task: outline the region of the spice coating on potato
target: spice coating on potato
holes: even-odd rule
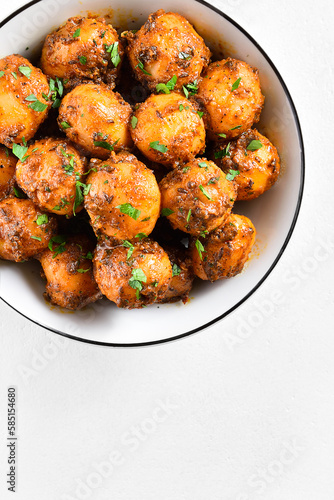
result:
[[[71,80],[76,79],[80,81],[89,80],[102,81],[113,84],[119,71],[124,52],[123,48],[119,40],[117,33],[110,24],[106,24],[105,19],[97,18],[74,17],[67,20],[65,24],[46,37],[42,51],[41,66],[45,74],[53,78],[57,77],[70,80],[67,85],[71,85]]]
[[[85,235],[77,235],[73,237],[65,238],[56,237],[56,242],[51,241],[49,247],[39,257],[43,270],[42,276],[47,280],[45,298],[53,304],[62,307],[73,310],[79,309],[99,299],[102,295],[94,279],[92,262],[94,245]]]
[[[160,212],[160,191],[153,172],[137,159],[134,155],[124,152],[117,155],[113,152],[107,161],[91,163],[97,171],[92,171],[88,176],[87,183],[91,184],[91,188],[85,199],[85,207],[91,219],[91,223],[96,235],[104,235],[116,241],[131,240],[135,238],[137,234],[142,233],[148,235],[152,232]]]
[[[231,211],[236,195],[236,189],[234,183],[227,180],[224,173],[219,169],[215,163],[204,158],[196,158],[191,162],[168,173],[164,179],[159,184],[161,192],[162,214],[168,210],[167,216],[174,229],[178,229],[193,235],[198,235],[212,231],[223,223]]]
[[[4,199],[9,195],[11,191],[15,181],[14,177],[16,164],[17,160],[10,150],[3,146],[0,146],[0,200]]]
[[[203,69],[207,67],[211,54],[203,40],[188,21],[181,14],[159,10],[149,16],[148,20],[135,34],[130,31],[124,34],[128,41],[127,53],[136,77],[139,81],[146,84],[153,91],[158,83],[167,83],[174,74],[178,79],[176,88],[181,89],[183,85],[194,81],[198,79]]]
[[[220,159],[215,160],[219,167],[226,173],[231,169],[239,172],[234,179],[238,187],[237,200],[250,200],[256,198],[269,189],[276,181],[278,177],[280,169],[280,160],[275,146],[264,136],[255,129],[250,129],[245,132],[235,141],[231,142],[229,149],[229,154]]]
[[[103,84],[86,84],[77,86],[65,96],[59,109],[58,125],[64,131],[69,139],[80,146],[91,155],[97,158],[104,159],[108,158],[111,150],[120,151],[120,150],[129,149],[133,146],[129,128],[132,109],[130,105],[124,101],[120,94],[112,91],[110,86]]]
[[[175,246],[168,246],[163,248],[168,255],[172,266],[172,278],[166,291],[162,297],[157,301],[161,303],[170,303],[182,300],[184,304],[187,302],[194,278],[194,274],[192,268],[192,261],[186,249]]]
[[[229,58],[211,63],[199,84],[196,99],[201,103],[205,110],[204,119],[209,135],[211,139],[219,139],[219,134],[223,134],[229,139],[236,137],[249,128],[255,123],[259,121],[260,114],[264,103],[264,97],[261,92],[258,70],[239,60]]]
[[[53,217],[49,216],[38,209],[31,200],[11,197],[0,202],[0,258],[20,262],[29,259],[46,248],[50,240],[54,236],[57,226],[56,221]]]
[[[213,282],[220,279],[233,277],[241,272],[252,248],[255,241],[256,233],[254,226],[248,218],[242,215],[231,214],[225,223],[205,238],[201,238],[197,240],[192,239],[190,247],[192,257],[194,272],[199,278]]]
[[[81,157],[75,148],[65,139],[57,139],[50,138],[37,141],[29,147],[26,156],[29,157],[22,162],[18,161],[16,169],[16,179],[18,184],[21,188],[38,206],[47,211],[62,215],[72,216],[83,208],[82,203],[78,204],[78,197],[78,191],[81,188],[77,186],[77,182],[84,182],[82,176],[85,171],[85,159]]]
[[[203,119],[199,115],[195,106],[187,99],[178,93],[174,92],[169,94],[152,95],[143,103],[139,106],[134,115],[137,120],[135,127],[131,127],[131,134],[136,146],[146,157],[155,162],[163,164],[167,166],[175,167],[189,161],[205,149],[205,131]]]
[[[151,240],[145,239],[129,248],[124,246],[108,247],[103,244],[97,247],[94,258],[94,275],[101,291],[108,299],[116,303],[117,307],[128,308],[140,308],[146,305],[151,304],[164,295],[172,278],[172,267],[167,253],[155,242]]]
[[[42,96],[48,96],[49,90],[47,79],[40,69],[34,67],[28,60],[21,56],[17,55],[11,55],[0,60],[0,103],[0,142],[8,147],[12,148],[14,143],[21,143],[30,140],[46,117],[51,103]]]

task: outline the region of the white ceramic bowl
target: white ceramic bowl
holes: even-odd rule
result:
[[[154,305],[141,310],[123,310],[104,300],[75,313],[50,306],[43,298],[44,284],[39,275],[39,263],[33,262],[18,264],[1,261],[0,266],[1,277],[0,288],[1,298],[14,309],[30,320],[54,332],[90,343],[115,346],[134,346],[160,343],[192,334],[222,319],[249,297],[268,276],[278,261],[290,239],[298,214],[302,197],[304,174],[304,158],[301,132],[296,111],[288,91],[276,68],[262,49],[245,31],[226,15],[202,0],[157,0],[111,0],[33,0],[4,20],[0,25],[0,58],[16,52],[29,58],[37,55],[47,34],[69,17],[90,12],[101,15],[111,13],[112,25],[126,29],[137,28],[143,24],[150,13],[160,8],[181,13],[192,23],[219,57],[230,56],[244,60],[251,65],[259,68],[262,87],[266,100],[259,128],[278,148],[282,162],[282,172],[275,186],[259,198],[250,202],[239,203],[234,212],[249,215],[257,230],[257,240],[253,256],[242,273],[233,279],[213,283],[197,282],[191,294],[191,300],[186,305],[180,304]]]

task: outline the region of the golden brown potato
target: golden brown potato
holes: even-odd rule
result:
[[[146,84],[151,90],[155,90],[157,83],[167,83],[174,74],[178,78],[176,88],[181,89],[185,85],[198,79],[202,71],[209,63],[211,53],[204,41],[185,18],[179,14],[165,11],[161,9],[150,15],[145,24],[135,34],[130,31],[123,34],[128,41],[127,52],[131,65],[138,80]]]
[[[236,195],[236,189],[233,182],[227,181],[225,175],[213,162],[203,158],[196,158],[185,166],[181,166],[169,172],[159,185],[161,192],[162,215],[166,215],[174,229],[178,229],[195,236],[212,231],[224,223],[232,208]]]
[[[0,202],[0,258],[20,262],[28,259],[32,257],[43,250],[48,246],[50,239],[54,236],[57,226],[55,218],[49,216],[38,209],[31,200],[12,197]]]
[[[67,237],[57,236],[51,240],[49,247],[38,256],[43,269],[42,276],[47,280],[45,298],[53,304],[69,309],[76,310],[81,308],[99,299],[102,295],[98,287],[94,278],[92,261],[94,248],[94,244],[84,235],[78,235],[71,237]]]
[[[227,58],[210,64],[203,78],[199,84],[196,99],[201,103],[205,110],[204,119],[209,135],[211,139],[218,139],[221,137],[229,139],[236,137],[249,128],[255,123],[259,121],[260,114],[264,103],[264,97],[261,92],[260,83],[257,69],[251,67],[245,62],[235,59]]]
[[[124,52],[122,45],[119,40],[117,33],[110,24],[106,24],[105,19],[97,18],[74,17],[67,20],[67,22],[46,37],[42,51],[41,66],[45,74],[53,78],[57,77],[71,80],[66,84],[71,86],[72,80],[82,81],[87,80],[102,81],[113,84],[119,71]]]
[[[108,299],[116,303],[118,307],[129,308],[140,308],[146,305],[151,304],[164,295],[172,278],[172,267],[167,254],[157,243],[151,240],[145,239],[140,242],[133,245],[110,247],[109,248],[103,244],[97,247],[94,258],[94,275],[101,291]]]
[[[199,278],[213,282],[220,279],[233,277],[241,272],[248,257],[254,243],[256,235],[255,229],[251,221],[246,217],[242,215],[231,214],[225,223],[210,234],[203,238],[197,239],[193,238],[190,246],[194,271]]]
[[[91,166],[93,170],[88,176],[87,183],[91,185],[89,193],[85,198],[85,207],[91,219],[91,224],[97,236],[103,235],[116,241],[133,240],[139,233],[149,235],[152,231],[159,216],[160,206],[160,191],[153,172],[142,163],[132,154],[123,152],[117,155],[112,152],[110,158],[103,162],[92,162]]]
[[[29,157],[23,161],[18,161],[16,169],[16,178],[17,182],[21,188],[38,206],[47,211],[70,217],[81,210],[83,206],[82,188],[85,192],[86,186],[80,184],[85,182],[82,176],[85,171],[85,159],[81,157],[75,148],[65,139],[57,139],[49,138],[37,141],[30,146],[26,154]]]
[[[231,172],[238,187],[237,200],[250,200],[256,198],[271,187],[276,181],[278,177],[280,169],[280,160],[275,146],[255,129],[249,129],[240,136],[237,140],[230,143],[227,154],[225,154],[227,146],[218,146],[214,154],[217,165],[227,174]]]
[[[26,59],[18,55],[11,55],[0,60],[0,142],[12,149],[14,143],[21,143],[32,138],[36,132],[39,126],[46,118],[51,102],[42,96],[48,97],[49,91],[49,87],[47,79],[40,69],[36,68]]]
[[[14,184],[15,180],[14,178],[16,163],[17,160],[10,150],[3,146],[0,146],[0,200],[6,198],[10,193]]]
[[[189,161],[205,149],[205,131],[203,119],[199,115],[195,106],[187,99],[179,93],[174,92],[169,94],[152,95],[143,103],[139,106],[134,115],[135,119],[134,126],[131,127],[131,134],[136,146],[146,157],[155,162],[161,163],[167,166],[175,167]]]
[[[124,101],[120,94],[113,92],[110,87],[104,84],[86,84],[77,86],[63,98],[59,111],[58,124],[70,140],[79,145],[89,154],[100,159],[107,159],[111,150],[120,151],[126,149],[130,149],[133,145],[130,133],[130,120],[132,109],[130,105]]]
[[[169,257],[172,267],[172,278],[166,291],[162,297],[157,301],[161,303],[169,303],[181,300],[185,303],[187,302],[194,278],[194,274],[192,268],[192,261],[185,248],[168,246],[164,248]]]

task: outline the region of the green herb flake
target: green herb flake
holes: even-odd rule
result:
[[[203,258],[202,253],[206,251],[205,250],[204,247],[199,239],[198,238],[195,242],[195,245],[199,255],[200,259],[203,260]]]
[[[172,277],[180,275],[181,271],[181,269],[175,262],[172,267]]]
[[[167,217],[175,212],[169,208],[163,208],[161,212],[161,216],[164,217],[164,216]]]
[[[17,73],[15,72],[11,72],[12,76],[17,80]]]
[[[112,64],[113,62],[114,67],[117,67],[120,62],[121,62],[121,58],[118,50],[119,43],[118,41],[110,45],[106,45],[106,50],[109,54],[110,53]]]
[[[141,211],[135,208],[129,203],[124,203],[126,204],[122,204],[115,207],[120,210],[120,212],[127,215],[131,217],[132,219],[137,220],[140,215]]]
[[[136,116],[132,116],[131,121],[132,130],[133,129],[135,129],[138,121],[138,118]]]
[[[139,239],[140,242],[143,238],[144,239],[148,237],[145,233],[139,233],[134,237],[137,238]]]
[[[239,77],[232,85],[232,92],[237,89],[238,89],[239,85],[241,81],[241,77]]]
[[[234,130],[242,128],[241,127],[241,125],[238,125],[230,129],[231,131]]]
[[[141,291],[143,287],[142,283],[146,283],[147,279],[145,274],[141,268],[137,268],[132,270],[132,276],[129,281],[129,285],[134,289],[136,290],[136,296],[138,300],[140,297],[140,291]]]
[[[39,241],[41,241],[41,237],[36,236],[32,236],[29,238]]]
[[[78,38],[80,36],[81,30],[79,27],[78,30],[77,28],[73,35],[73,38]]]
[[[250,151],[255,151],[263,147],[263,144],[258,140],[252,140],[248,145],[246,149]]]
[[[129,249],[127,253],[127,260],[130,260],[132,256],[134,249],[134,245],[127,240],[124,240],[123,242],[123,246]]]
[[[25,98],[25,100],[30,102],[32,103],[27,106],[31,109],[32,109],[37,112],[43,112],[47,109],[48,105],[43,103],[37,99],[37,97],[33,94],[32,94]]]
[[[65,129],[72,128],[72,127],[68,122],[64,121],[62,121],[61,124],[60,124],[63,129]]]
[[[78,58],[80,62],[82,65],[86,65],[87,63],[87,57],[85,56],[79,56]]]
[[[185,173],[189,171],[191,167],[189,166],[185,167],[182,169],[183,174],[184,173]]]
[[[199,185],[199,188],[201,191],[205,196],[208,200],[212,200],[212,199],[208,193],[207,192],[202,185]]]
[[[120,139],[118,139],[112,144],[107,143],[109,142],[103,141],[94,141],[94,146],[99,147],[100,147],[107,150],[112,151],[114,150],[114,146],[118,143]]]
[[[48,246],[49,250],[54,252],[52,259],[53,257],[53,259],[58,255],[66,251],[66,238],[62,235],[56,235],[50,239]],[[58,245],[56,246],[58,247],[54,248],[54,244]]]
[[[193,210],[189,209],[186,220],[187,222],[188,223],[190,219],[192,211]]]
[[[226,138],[226,134],[224,133],[219,133],[218,136],[224,138]]]
[[[237,170],[230,169],[228,173],[226,175],[226,180],[231,181],[233,181],[236,176],[240,174],[240,172],[241,171]]]
[[[47,214],[42,214],[38,216],[36,221],[37,225],[47,224],[49,220]]]
[[[191,54],[181,51],[180,53],[179,51],[178,57],[182,60],[188,60],[192,58],[193,57],[192,54]]]
[[[140,70],[145,74],[151,76],[151,74],[147,71],[145,70],[144,65],[138,58],[138,63],[135,67],[135,70],[138,66]]]
[[[79,273],[83,273],[82,274],[87,272],[92,268],[90,267],[86,269],[79,268],[78,270],[77,268],[77,272]]]
[[[203,162],[199,162],[198,165],[199,168],[206,168],[204,169],[208,170],[208,166],[207,163]]]
[[[168,151],[168,147],[162,144],[160,144],[160,141],[154,141],[149,144],[150,148],[154,149],[162,153],[166,153]]]
[[[28,147],[19,145],[20,144],[13,144],[12,153],[23,163],[29,156],[30,155],[25,156],[28,150]]]
[[[25,76],[29,79],[30,79],[30,77],[32,70],[29,66],[19,66],[18,70]]]
[[[180,104],[179,109],[179,111],[183,111],[184,109],[184,108],[183,104]]]
[[[185,95],[187,99],[189,96],[189,95],[191,96],[196,94],[198,90],[198,86],[197,81],[196,79],[193,83],[189,83],[185,85],[182,87]]]
[[[5,72],[4,71],[0,71],[0,78],[4,76]]]
[[[207,183],[207,185],[214,184],[218,182],[220,178],[220,176],[216,177],[214,177],[210,179]]]
[[[230,152],[229,151],[231,143],[229,142],[228,144],[223,150],[217,151],[214,154],[214,156],[216,159],[220,159],[226,157],[226,156],[230,156]]]
[[[204,112],[200,111],[197,112],[197,113],[200,118],[202,118],[204,114]]]
[[[166,94],[170,94],[171,91],[173,91],[177,82],[177,77],[175,74],[166,84],[162,83],[157,84],[156,87],[157,92],[162,92]]]

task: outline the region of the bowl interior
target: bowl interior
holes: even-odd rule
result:
[[[18,53],[30,58],[37,57],[46,35],[69,17],[81,14],[108,15],[113,25],[125,29],[136,29],[144,23],[149,13],[160,8],[181,13],[193,24],[218,57],[229,56],[241,59],[258,68],[263,92],[266,98],[265,105],[258,128],[277,146],[282,162],[282,172],[275,186],[256,200],[236,204],[234,212],[249,216],[257,229],[257,240],[251,258],[240,275],[231,279],[214,283],[196,282],[189,301],[185,306],[181,303],[151,306],[141,310],[123,310],[104,300],[75,313],[49,305],[43,298],[44,285],[39,275],[40,267],[36,261],[21,264],[0,261],[0,293],[3,300],[26,317],[47,328],[83,340],[98,343],[117,345],[129,345],[159,342],[194,332],[224,317],[248,297],[267,276],[283,252],[293,229],[301,201],[303,182],[303,156],[302,141],[297,117],[291,100],[283,82],[272,64],[264,53],[244,31],[229,19],[208,5],[197,0],[161,0],[152,7],[151,0],[113,0],[111,10],[106,0],[44,0],[36,2],[2,23],[0,31],[0,58],[12,53]]]

